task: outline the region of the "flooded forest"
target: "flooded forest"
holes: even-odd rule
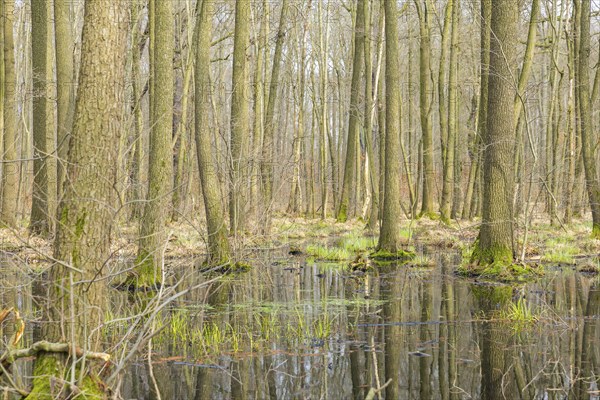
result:
[[[596,0],[0,0],[0,398],[10,400],[167,399],[516,400],[600,399],[600,2]]]

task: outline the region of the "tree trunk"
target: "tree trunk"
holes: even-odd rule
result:
[[[301,165],[301,154],[302,144],[305,133],[305,107],[306,67],[306,39],[309,28],[309,20],[307,17],[302,25],[302,30],[300,33],[300,57],[298,61],[299,67],[298,74],[300,74],[299,81],[297,127],[292,142],[293,177],[292,178],[290,196],[287,209],[287,212],[296,215],[301,207],[300,177]],[[308,0],[307,7],[308,12],[310,11],[312,0]]]
[[[320,47],[319,62],[320,92],[321,90],[321,119],[319,141],[319,154],[321,174],[320,173],[321,195],[321,218],[325,219],[327,216],[328,191],[327,176],[327,141],[329,125],[328,121],[329,117],[328,101],[329,91],[327,53],[329,46],[329,1],[326,9],[327,13],[324,19],[323,12],[323,0],[319,0],[318,7],[319,31],[319,43]],[[329,141],[330,154],[333,158],[332,143],[333,142]],[[332,157],[332,171],[333,171],[335,163]]]
[[[210,94],[210,45],[212,33],[212,19],[208,17],[212,14],[211,3],[207,1],[202,1],[198,15],[195,39],[196,43],[195,80],[195,129],[196,151],[206,216],[208,240],[208,264],[212,266],[226,263],[230,261],[230,250],[224,213],[222,208],[220,191],[213,156],[209,120]]]
[[[421,0],[415,0],[415,4],[419,18],[420,40],[420,60],[419,64],[420,70],[420,113],[422,145],[423,174],[421,215],[429,217],[433,216],[434,210],[435,176],[435,169],[433,155],[433,138],[430,115],[431,115],[431,56],[430,29],[428,0],[421,3]]]
[[[249,46],[249,31],[250,9],[249,5],[241,0],[237,0],[235,10],[235,25],[232,82],[231,121],[230,146],[231,150],[229,208],[230,230],[232,234],[236,235],[244,229],[244,178],[245,170],[243,162],[249,127],[248,89],[247,50]]]
[[[446,73],[447,55],[449,50],[452,18],[452,13],[454,0],[448,0],[445,10],[444,21],[441,40],[441,49],[439,62],[438,79],[438,105],[439,115],[440,137],[442,156],[442,165],[445,161],[446,144],[448,133],[448,115],[446,93],[446,84],[447,86]]]
[[[66,184],[58,223],[54,257],[58,260],[51,268],[50,321],[45,327],[47,340],[69,342],[88,351],[98,351],[102,340],[101,331],[107,299],[105,288],[106,263],[110,253],[110,238],[111,226],[115,218],[113,205],[116,195],[114,184],[116,177],[117,145],[121,128],[122,106],[124,100],[127,6],[121,1],[88,0],[85,4],[80,76],[69,155]],[[72,383],[78,387],[77,397],[104,397],[102,384],[96,376],[92,361],[85,362],[88,373],[82,374],[73,362],[66,365],[68,353],[40,353],[35,361],[33,387],[28,399],[52,398],[59,393],[70,393]],[[76,362],[81,365],[83,358]]]
[[[172,175],[173,164],[172,160],[173,98],[173,81],[174,27],[173,19],[172,2],[166,1],[155,1],[154,11],[149,18],[154,20],[155,31],[151,38],[154,42],[153,49],[154,57],[151,61],[153,75],[151,81],[151,121],[147,200],[140,226],[140,238],[137,263],[137,286],[150,286],[160,282],[159,271],[163,261],[162,253],[164,249],[166,237],[165,226],[168,218],[171,201],[170,192],[172,188]]]
[[[354,33],[354,47],[350,101],[348,130],[346,146],[346,158],[344,166],[344,174],[341,194],[338,207],[337,216],[337,222],[344,222],[348,219],[348,215],[350,210],[350,194],[355,186],[355,172],[357,161],[356,157],[359,126],[359,100],[364,51],[365,33],[364,4],[365,0],[358,0]]]
[[[401,172],[400,163],[401,105],[401,74],[399,62],[399,45],[397,9],[396,1],[385,1],[386,66],[385,74],[386,90],[386,102],[385,169],[384,197],[382,221],[378,246],[378,250],[391,253],[397,253],[401,251],[402,239],[400,235],[400,221],[402,214],[400,203],[400,178]]]
[[[49,147],[47,141],[47,79],[46,75],[47,55],[47,34],[48,30],[46,1],[42,0],[32,0],[31,6],[32,22],[32,46],[33,114],[32,130],[33,134],[33,184],[32,205],[29,228],[32,233],[40,235],[48,234],[50,229],[48,203],[49,187],[47,166],[48,166]]]
[[[283,44],[286,33],[287,17],[289,5],[289,0],[283,0],[279,24],[273,59],[272,69],[269,86],[269,90],[265,120],[265,130],[263,146],[263,154],[261,168],[261,176],[263,187],[263,206],[265,207],[264,214],[263,233],[266,234],[270,232],[271,218],[272,210],[273,164],[274,142],[274,121],[275,109],[280,81],[279,77],[281,69],[281,64],[283,49]]]
[[[450,0],[447,7],[451,9],[451,34],[450,63],[448,87],[447,113],[446,138],[443,148],[443,178],[442,195],[440,207],[440,215],[442,220],[446,223],[450,222],[454,184],[455,142],[457,134],[456,126],[457,112],[456,101],[457,103],[457,92],[458,46],[458,11],[459,7],[458,0]],[[444,28],[446,28],[446,22]]]
[[[250,175],[250,203],[251,211],[249,214],[256,217],[257,212],[262,212],[261,207],[258,206],[260,202],[260,157],[262,150],[262,146],[264,135],[264,124],[265,94],[264,73],[265,55],[267,51],[268,35],[269,9],[269,4],[268,0],[263,0],[263,18],[261,22],[259,37],[255,39],[256,47],[256,65],[254,73],[254,109],[253,132],[251,149],[252,155],[252,161]]]
[[[471,162],[469,173],[469,181],[463,209],[462,218],[473,218],[474,214],[473,209],[476,208],[478,187],[480,182],[482,157],[482,147],[487,121],[488,90],[491,28],[490,30],[491,10],[491,0],[481,0],[481,21],[480,44],[480,90],[477,123],[477,131],[470,150]]]
[[[581,122],[581,134],[582,152],[585,175],[585,179],[592,216],[592,237],[596,239],[600,239],[600,180],[598,176],[596,157],[596,146],[597,140],[593,129],[592,106],[590,95],[589,63],[590,53],[590,36],[591,0],[581,0],[581,9],[579,56],[577,72],[577,84],[579,88],[579,103]]]
[[[0,226],[17,227],[17,204],[20,170],[22,164],[18,161],[17,148],[17,123],[16,118],[17,114],[16,93],[17,85],[15,71],[14,42],[13,34],[14,16],[14,0],[1,0],[4,4],[3,10],[4,30],[4,46],[3,50],[4,58],[4,113],[3,117],[4,121],[4,144],[2,178],[2,200],[0,219]]]
[[[483,215],[478,239],[472,257],[472,261],[481,265],[496,263],[512,264],[514,254],[513,225],[514,163],[514,108],[515,86],[513,82],[517,43],[518,0],[504,0],[492,3],[489,77],[487,126],[484,141]]]
[[[133,0],[131,4],[132,52],[131,78],[132,86],[131,94],[132,98],[132,114],[134,130],[134,135],[133,140],[134,144],[133,157],[130,174],[131,178],[131,184],[130,197],[131,207],[130,220],[136,220],[142,216],[143,210],[143,179],[145,146],[144,121],[142,106],[143,90],[142,86],[140,58],[146,39],[139,25],[139,14],[142,7],[141,0]]]
[[[67,153],[69,145],[69,134],[72,125],[74,105],[74,86],[73,49],[74,45],[71,31],[70,0],[54,0],[55,47],[56,59],[57,101],[57,142],[58,154],[57,189],[58,193],[57,198],[60,200],[63,188],[63,183],[65,178]]]

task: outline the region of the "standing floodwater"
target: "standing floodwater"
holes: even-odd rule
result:
[[[461,279],[451,273],[457,257],[451,253],[430,255],[436,262],[431,268],[389,265],[377,267],[365,273],[351,271],[343,265],[313,263],[302,258],[286,259],[264,256],[250,272],[223,277],[174,301],[156,317],[157,332],[153,338],[151,356],[144,352],[129,361],[122,376],[118,395],[125,399],[157,399],[156,387],[162,399],[364,399],[371,388],[376,389],[391,380],[379,395],[388,399],[466,399],[470,398],[527,399],[599,398],[598,384],[600,339],[597,325],[600,297],[597,278],[572,271],[549,272],[539,282],[508,286]],[[107,337],[115,344],[129,325],[118,318],[132,309],[132,293],[114,290],[110,318],[116,323],[107,325]],[[4,293],[4,306],[18,301],[30,328],[40,313],[39,307],[29,301],[31,286],[17,286]],[[30,360],[19,360],[12,374],[30,374]],[[189,278],[190,284],[210,278],[195,272]],[[28,329],[28,341],[32,341],[33,330]]]

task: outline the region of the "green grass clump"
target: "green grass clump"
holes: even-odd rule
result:
[[[529,327],[536,323],[540,319],[536,316],[531,307],[525,299],[521,298],[516,302],[510,302],[500,313],[501,318],[508,320],[512,325],[513,329],[516,331],[520,331]]]
[[[342,239],[341,240],[338,247],[342,248],[350,252],[356,253],[357,252],[362,252],[375,247],[377,243],[377,239],[374,237],[366,237],[352,234]]]
[[[308,245],[306,249],[306,253],[310,256],[314,257],[316,260],[327,261],[343,261],[353,259],[354,253],[344,248],[333,247],[318,245]]]
[[[551,263],[566,264],[574,264],[574,256],[579,253],[579,248],[573,244],[570,240],[562,239],[551,239],[546,242],[547,251],[542,257],[542,261]]]

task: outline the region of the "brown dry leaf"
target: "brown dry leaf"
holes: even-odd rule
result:
[[[1,311],[0,312],[0,323],[2,323],[7,316],[13,311],[13,310],[12,306],[11,308],[5,309]]]
[[[24,333],[25,328],[25,324],[21,318],[19,312],[15,310],[14,314],[15,320],[15,324],[19,326],[18,327],[15,333],[11,342],[11,346],[16,346],[21,339]]]

